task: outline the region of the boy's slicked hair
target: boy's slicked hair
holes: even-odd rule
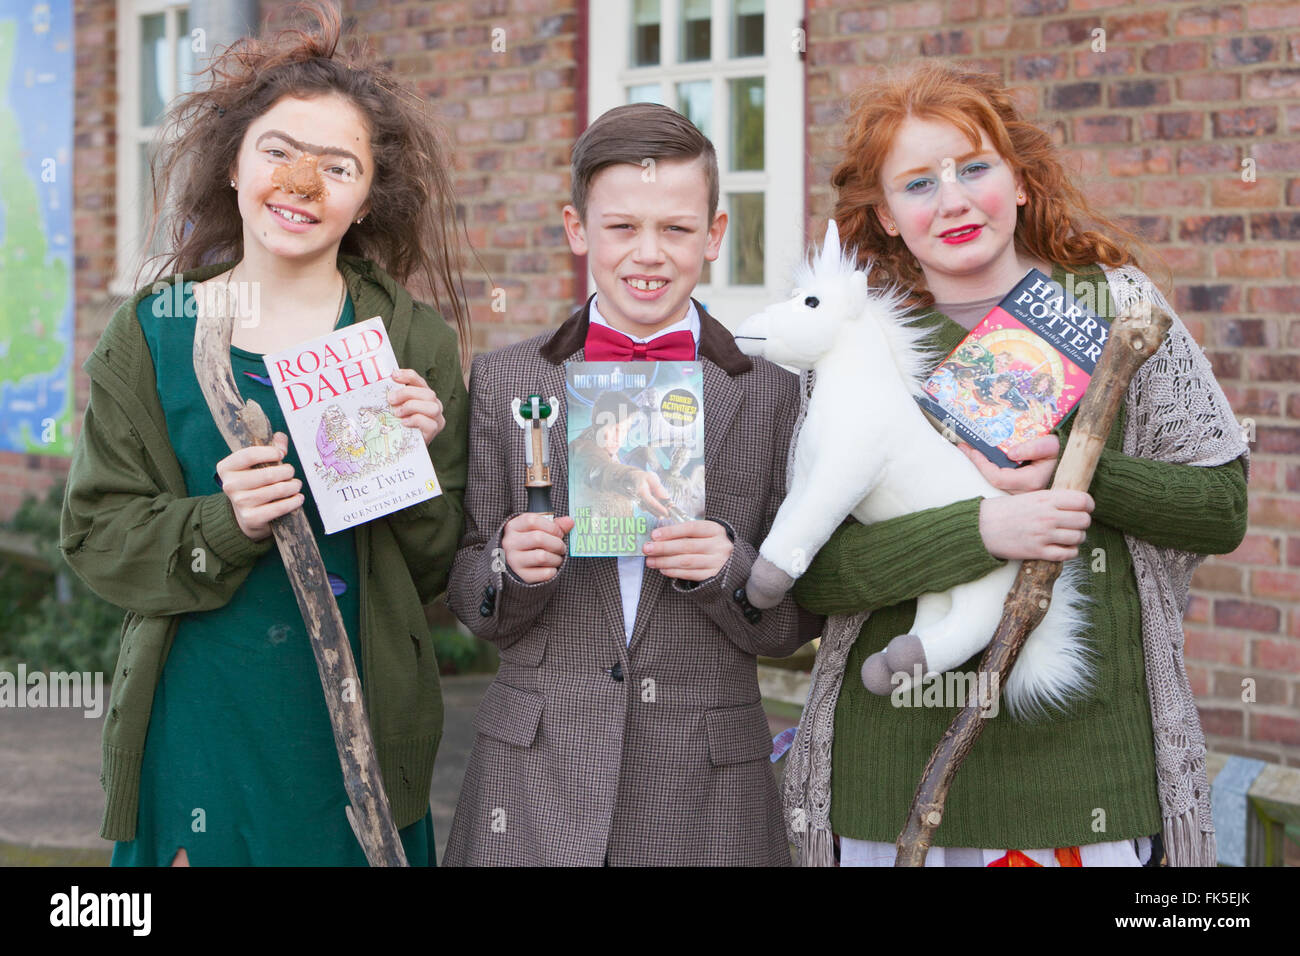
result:
[[[694,159],[703,158],[709,194],[709,223],[714,219],[719,201],[719,174],[715,149],[711,141],[684,115],[668,107],[651,103],[635,103],[614,108],[604,113],[589,126],[574,145],[571,162],[572,184],[572,203],[585,223],[590,186],[597,173],[616,162],[643,166],[645,160]]]

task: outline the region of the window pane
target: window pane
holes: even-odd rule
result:
[[[190,33],[188,10],[181,10],[178,15],[178,28],[176,52],[176,63],[177,73],[175,88],[178,93],[193,91],[194,55]]]
[[[660,61],[660,0],[633,0],[634,4],[633,18],[632,59],[632,66],[649,66],[658,65]]]
[[[666,105],[663,101],[660,84],[655,83],[633,85],[628,87],[627,103],[651,102]]]
[[[763,56],[764,50],[764,0],[732,0],[732,11],[733,15],[731,52],[733,57]]]
[[[764,285],[764,193],[739,193],[728,195],[729,216],[728,233],[730,240],[730,273],[732,285]]]
[[[764,170],[764,77],[750,77],[730,80],[731,126],[731,154],[730,167],[732,171]]]
[[[140,123],[143,127],[156,125],[164,112],[167,96],[167,54],[164,13],[141,17],[140,25]]]
[[[678,83],[676,87],[677,95],[677,110],[688,118],[707,137],[712,138],[712,81],[704,80]]]
[[[709,60],[711,56],[711,0],[682,0],[681,7],[680,60],[684,62]]]

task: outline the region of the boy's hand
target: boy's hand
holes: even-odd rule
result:
[[[988,482],[1000,490],[1013,494],[1048,489],[1056,467],[1060,446],[1058,435],[1050,434],[1012,447],[1006,453],[1011,459],[1030,463],[1021,467],[1007,468],[997,466],[979,451],[964,443],[959,443],[958,447],[976,466]]]
[[[502,546],[507,564],[517,577],[529,584],[543,583],[554,577],[568,549],[563,537],[574,527],[574,519],[570,516],[555,518],[536,513],[523,513],[513,518],[505,525],[502,536]]]
[[[982,499],[979,511],[979,529],[984,544],[989,553],[1001,559],[1066,561],[1077,556],[1079,546],[1084,540],[1095,504],[1091,496],[1084,492],[1068,490],[1046,490],[1023,494]]]
[[[392,374],[393,381],[403,386],[392,390],[388,394],[389,403],[394,406],[394,412],[406,427],[419,427],[426,447],[445,426],[443,406],[433,390],[429,388],[422,376],[410,369],[399,369]]]
[[[718,573],[730,557],[734,547],[723,525],[712,520],[704,519],[678,523],[657,528],[652,531],[652,540],[644,546],[647,567],[657,569],[666,576],[698,582],[707,580]]]
[[[301,493],[302,481],[295,477],[292,465],[281,463],[288,448],[288,438],[284,433],[275,432],[272,445],[252,445],[234,452],[218,462],[216,468],[222,491],[230,501],[237,523],[247,537],[257,542],[271,536],[270,522],[302,506],[305,499]],[[257,467],[265,462],[269,467]]]

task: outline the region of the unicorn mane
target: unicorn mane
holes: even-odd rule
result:
[[[907,293],[897,282],[887,286],[870,288],[870,302],[877,309],[876,318],[899,374],[911,394],[918,397],[924,394],[922,386],[938,356],[930,341],[937,330],[916,325],[922,314],[911,315],[906,303]],[[862,268],[858,268],[855,248],[841,249],[834,221],[828,225],[828,235],[820,250],[797,265],[794,271],[794,287],[810,292],[823,283],[845,283],[853,273],[860,271],[869,277],[875,261],[870,258]]]

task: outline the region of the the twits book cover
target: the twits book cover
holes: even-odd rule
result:
[[[420,429],[404,426],[388,401],[389,390],[401,387],[390,378],[399,367],[381,317],[375,317],[263,357],[327,534],[352,527],[442,494]]]

